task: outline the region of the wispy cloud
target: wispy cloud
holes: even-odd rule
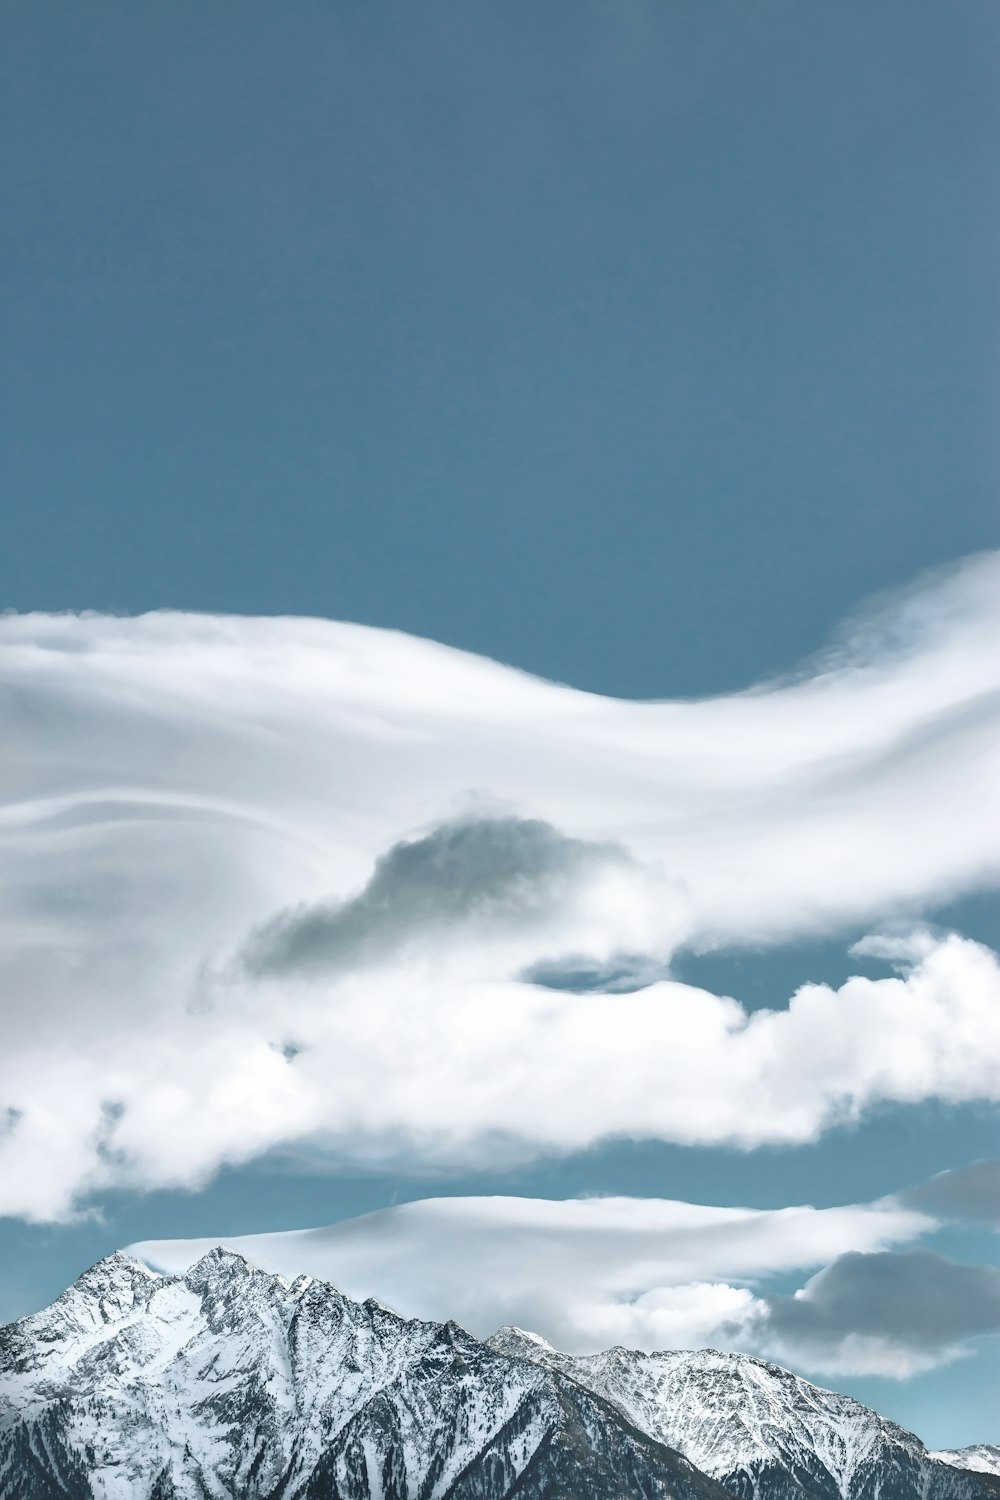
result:
[[[963,938],[921,935],[877,950],[898,971],[831,989],[808,985],[763,1013],[663,977],[679,945],[780,940],[864,920],[875,925],[999,877],[1000,557],[987,555],[915,589],[794,680],[699,704],[636,704],[596,698],[404,635],[318,621],[191,617],[24,616],[0,620],[0,687],[5,705],[0,881],[0,972],[5,1044],[0,1064],[0,1212],[64,1217],[84,1193],[110,1184],[197,1185],[224,1163],[307,1138],[343,1155],[383,1150],[489,1163],[495,1150],[566,1151],[614,1134],[743,1145],[803,1141],[881,1101],[996,1099],[1000,1093],[1000,973],[994,955]],[[550,989],[527,978],[578,967],[637,975],[630,994]]]

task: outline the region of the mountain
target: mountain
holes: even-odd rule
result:
[[[94,1266],[49,1308],[0,1330],[0,1500],[376,1500],[506,1500],[623,1500],[726,1500],[726,1492],[665,1445],[636,1428],[603,1398],[557,1371],[489,1349],[458,1326],[405,1320],[373,1300],[355,1304],[328,1284],[303,1277],[292,1284],[258,1270],[230,1251],[214,1250],[182,1277],[159,1277],[128,1255],[116,1254]]]
[[[822,1389],[777,1366],[743,1354],[693,1351],[646,1354],[617,1347],[594,1356],[574,1357],[560,1353],[536,1335],[508,1327],[487,1342],[499,1352],[528,1359],[566,1375],[608,1400],[636,1427],[684,1455],[741,1500],[918,1500],[943,1500],[1000,1495],[999,1483],[956,1467],[961,1457],[930,1454],[918,1438],[851,1398]]]
[[[941,1450],[931,1454],[934,1459],[963,1469],[1000,1476],[1000,1445],[984,1444],[972,1446],[957,1450]]]
[[[182,1276],[159,1276],[125,1253],[111,1256],[92,1268],[49,1307],[0,1330],[0,1500],[713,1500],[997,1500],[998,1478],[928,1453],[919,1440],[858,1404],[752,1358],[710,1352],[644,1355],[618,1349],[584,1359],[564,1356],[536,1336],[508,1328],[483,1344],[457,1325],[406,1320],[373,1299],[357,1304],[325,1282],[268,1275],[232,1252],[215,1248]]]

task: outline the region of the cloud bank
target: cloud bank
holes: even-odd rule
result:
[[[710,1207],[664,1200],[605,1198],[559,1201],[497,1197],[423,1200],[311,1231],[243,1236],[222,1241],[255,1263],[291,1279],[304,1272],[331,1281],[354,1298],[376,1295],[408,1315],[437,1319],[456,1318],[481,1337],[508,1323],[532,1329],[569,1352],[586,1354],[617,1344],[651,1350],[719,1345],[774,1357],[818,1374],[874,1374],[905,1376],[957,1357],[964,1340],[1000,1329],[1000,1270],[957,1264],[920,1247],[893,1248],[934,1227],[934,1221],[892,1201],[819,1210],[805,1206],[768,1211]],[[181,1273],[218,1240],[153,1241],[130,1248],[157,1269]],[[792,1296],[768,1290],[774,1276],[820,1267]]]
[[[1000,973],[994,954],[956,935],[874,939],[866,948],[896,970],[879,979],[851,978],[837,991],[809,984],[762,1012],[670,979],[669,958],[680,946],[788,940],[863,920],[875,927],[996,879],[1000,870],[1000,558],[990,554],[924,584],[862,623],[797,679],[702,703],[626,703],[577,692],[426,641],[332,622],[195,617],[11,616],[0,620],[3,802],[0,806],[0,989],[5,1043],[0,1062],[0,1212],[55,1219],[104,1186],[198,1186],[221,1165],[307,1139],[338,1155],[469,1162],[583,1147],[611,1134],[738,1146],[805,1141],[883,1101],[996,1100],[1000,1093]],[[531,981],[580,967],[629,979],[580,995]]]

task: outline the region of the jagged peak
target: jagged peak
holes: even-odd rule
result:
[[[253,1284],[262,1292],[300,1300],[314,1296],[334,1300],[340,1304],[360,1308],[360,1304],[344,1294],[330,1281],[302,1273],[293,1280],[259,1266],[240,1252],[221,1242],[203,1253],[179,1279],[193,1292],[201,1294],[214,1287],[230,1287]],[[363,1305],[370,1311],[375,1310],[400,1322],[406,1321],[395,1310],[370,1297]]]
[[[131,1291],[138,1285],[155,1282],[160,1279],[157,1273],[126,1251],[116,1250],[85,1269],[57,1300],[57,1304],[83,1297],[104,1299],[116,1292]]]
[[[124,1273],[131,1277],[138,1274],[142,1279],[153,1280],[160,1279],[158,1273],[128,1251],[123,1249],[118,1249],[103,1257],[85,1270],[77,1280],[79,1282],[102,1273],[114,1275]]]
[[[504,1352],[514,1349],[519,1350],[527,1346],[536,1352],[543,1353],[550,1352],[554,1354],[558,1352],[552,1344],[542,1336],[532,1331],[523,1329],[516,1325],[506,1325],[494,1333],[486,1342],[488,1347]]]
[[[19,1321],[26,1329],[102,1325],[124,1314],[161,1280],[158,1274],[126,1251],[118,1249],[86,1268],[54,1301]]]
[[[384,1314],[397,1322],[402,1322],[406,1321],[398,1311],[374,1296],[369,1296],[364,1301],[363,1306],[368,1310]],[[331,1286],[330,1282],[325,1285]],[[309,1278],[310,1283],[313,1278]]]
[[[223,1277],[227,1279],[242,1279],[257,1275],[267,1275],[244,1256],[221,1243],[210,1248],[188,1269],[183,1278],[186,1284],[194,1290],[201,1289],[206,1283]],[[279,1277],[270,1278],[277,1282]]]
[[[538,1346],[550,1349],[555,1348],[552,1344],[540,1334],[531,1330],[527,1330],[515,1325],[509,1325],[506,1330],[522,1339]]]
[[[443,1330],[447,1333],[448,1337],[452,1339],[459,1335],[463,1340],[474,1339],[474,1336],[462,1325],[453,1319],[448,1319],[442,1326]],[[481,1342],[478,1340],[473,1340],[477,1343]]]

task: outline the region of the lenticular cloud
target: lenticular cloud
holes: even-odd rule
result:
[[[623,1197],[557,1201],[505,1197],[420,1200],[314,1230],[240,1236],[223,1241],[255,1264],[292,1280],[303,1272],[332,1282],[357,1300],[375,1294],[407,1315],[439,1320],[455,1317],[482,1338],[506,1323],[532,1329],[564,1350],[585,1354],[617,1343],[649,1350],[720,1345],[786,1360],[817,1373],[905,1376],[960,1357],[966,1340],[1000,1328],[1000,1274],[995,1267],[959,1264],[910,1241],[940,1226],[894,1199],[822,1209],[800,1206],[765,1211]],[[203,1239],[148,1242],[130,1248],[157,1269],[182,1274],[218,1241]],[[774,1277],[812,1272],[792,1295],[773,1291]]]
[[[918,937],[877,950],[898,972],[774,998],[776,1010],[748,1015],[736,1001],[673,982],[669,959],[681,946],[786,940],[855,923],[879,924],[997,879],[999,871],[1000,559],[990,554],[925,584],[855,627],[838,648],[795,679],[700,703],[634,703],[598,698],[406,635],[320,621],[189,616],[11,616],[0,621],[0,685],[4,706],[0,961],[5,1047],[0,1064],[0,1211],[55,1218],[107,1183],[199,1184],[220,1165],[306,1138],[338,1152],[416,1151],[445,1159],[576,1148],[611,1133],[744,1145],[805,1139],[883,1099],[996,1098],[1000,1073],[996,958],[963,938]],[[609,983],[583,996],[532,981],[583,966]]]
[[[432,1319],[455,1317],[482,1338],[506,1323],[533,1329],[563,1348],[583,1353],[619,1342],[646,1349],[693,1346],[740,1332],[745,1347],[754,1348],[766,1302],[746,1288],[779,1273],[814,1267],[859,1247],[868,1252],[905,1242],[933,1225],[933,1221],[889,1202],[817,1210],[806,1206],[764,1211],[622,1197],[556,1201],[497,1196],[421,1200],[317,1229],[237,1237],[224,1241],[255,1264],[291,1279],[304,1272],[330,1281],[355,1299],[376,1295],[408,1315]],[[216,1240],[153,1241],[130,1248],[160,1271],[184,1273]],[[478,1267],[475,1278],[462,1274],[470,1264]]]

